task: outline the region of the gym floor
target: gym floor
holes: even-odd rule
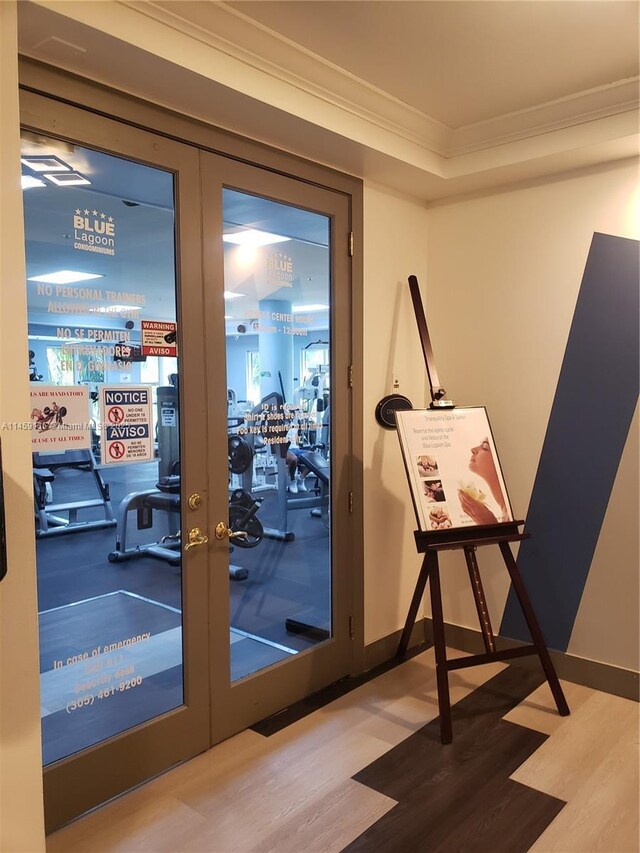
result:
[[[48,838],[48,853],[89,853],[115,851],[246,853],[337,853],[341,851],[412,851],[498,853],[582,853],[587,850],[608,853],[637,853],[638,829],[637,703],[567,682],[563,686],[572,714],[559,718],[539,668],[494,664],[451,672],[454,742],[444,747],[439,743],[435,666],[432,648],[413,658],[339,695],[328,689],[328,703],[305,715],[304,702],[298,717],[287,715],[285,726],[265,724],[246,731],[97,810]],[[449,657],[463,654],[449,649]]]
[[[41,656],[43,679],[52,682],[43,701],[43,739],[46,764],[182,703],[182,672],[180,648],[181,575],[179,568],[159,559],[145,556],[112,564],[107,556],[115,547],[116,527],[109,527],[37,539]],[[240,678],[289,654],[275,647],[282,646],[294,652],[314,646],[318,639],[288,631],[285,620],[310,614],[328,624],[330,595],[329,535],[320,518],[313,518],[308,509],[289,511],[289,525],[295,534],[294,541],[284,542],[265,538],[253,549],[234,547],[229,561],[250,570],[247,580],[230,582],[232,679]],[[90,708],[82,708],[71,727],[60,687],[62,670],[54,671],[55,662],[85,651],[102,642],[114,642],[146,633],[150,633],[157,664],[145,672],[143,683],[137,689]],[[114,513],[123,497],[130,492],[155,488],[158,465],[153,462],[102,470],[109,485]],[[85,500],[97,496],[93,477],[86,471],[59,469],[53,485],[55,502]],[[155,511],[153,529],[137,531],[135,513],[129,514],[129,546],[153,542],[169,532],[167,514]],[[265,491],[258,515],[266,527],[274,523],[277,492]],[[81,515],[81,519],[103,518],[101,509],[91,509]],[[267,640],[275,646],[249,639],[246,634]],[[136,664],[137,673],[149,662]]]

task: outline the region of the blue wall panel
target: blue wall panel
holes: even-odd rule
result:
[[[594,234],[576,306],[529,507],[526,529],[533,537],[520,546],[518,563],[549,647],[563,651],[567,649],[637,401],[638,391],[639,242],[598,233]],[[500,631],[502,635],[523,640],[530,638],[512,588],[507,600]],[[616,583],[614,558],[610,567],[612,584]],[[544,329],[540,329],[540,345],[544,346]]]

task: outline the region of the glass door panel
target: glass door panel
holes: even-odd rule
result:
[[[32,94],[24,94],[23,113],[30,129],[23,131],[21,155],[25,230],[30,390],[30,411],[39,617],[42,731],[46,814],[48,830],[210,745],[207,673],[207,548],[185,551],[182,532],[207,529],[205,430],[202,421],[202,314],[199,264],[190,262],[199,247],[198,156],[189,148]],[[196,492],[201,496],[192,510],[185,497]],[[114,145],[115,153],[101,150],[106,141]],[[197,203],[194,211],[185,206],[186,197]]]
[[[215,491],[214,519],[223,518],[231,535],[215,549],[212,579],[213,646],[212,705],[214,740],[229,735],[348,673],[351,665],[349,630],[349,577],[350,399],[348,384],[350,302],[348,243],[349,204],[344,196],[288,177],[212,155],[203,155],[205,270],[205,292],[211,306],[224,304],[224,350],[216,337],[222,327],[207,323],[211,365],[226,362],[226,372],[211,371],[209,392],[212,447],[226,444],[228,465],[223,492]],[[215,400],[226,401],[226,408],[216,406]]]
[[[223,190],[225,322],[229,443],[230,447],[229,512],[231,530],[242,535],[234,539],[230,575],[238,581],[231,584],[230,660],[232,682],[331,638],[330,443],[330,295],[331,291],[330,220],[327,216],[232,189]]]
[[[180,449],[177,393],[180,370],[177,346],[174,174],[93,150],[27,134],[22,141],[31,396],[31,423],[38,576],[43,763],[58,761],[183,704],[182,605],[180,537]]]

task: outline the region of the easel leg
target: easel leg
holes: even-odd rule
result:
[[[559,713],[562,717],[569,715],[570,711],[560,684],[532,606],[515,560],[512,553],[509,543],[501,542],[499,546],[530,632],[534,644],[536,648]]]
[[[403,657],[407,650],[411,634],[414,626],[417,613],[424,594],[427,579],[429,572],[428,554],[425,554],[420,572],[409,610],[403,631],[395,657]]]
[[[487,653],[495,652],[496,648],[494,636],[491,623],[476,556],[476,546],[465,546],[464,553],[481,630],[485,647]]]
[[[441,739],[442,744],[452,743],[452,728],[445,639],[444,625],[437,551],[426,553],[426,558],[429,562],[429,572],[433,633],[436,665],[436,669]]]

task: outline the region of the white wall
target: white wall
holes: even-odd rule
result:
[[[393,632],[404,623],[421,563],[413,541],[415,521],[396,432],[383,429],[375,421],[374,414],[377,401],[393,391],[393,376],[400,381],[398,392],[408,397],[416,407],[425,405],[425,369],[407,282],[408,275],[414,274],[424,282],[427,263],[426,241],[427,212],[425,207],[365,182],[364,199],[364,426],[365,643],[370,643]]]
[[[29,432],[5,428],[5,424],[17,422],[29,423],[24,246],[21,207],[17,81],[16,10],[14,2],[1,2],[0,7],[0,166],[2,177],[0,193],[0,419],[3,457],[8,558],[8,574],[0,585],[0,850],[10,853],[34,853],[44,849],[38,662],[32,487],[31,482]]]
[[[638,239],[640,228],[637,162],[624,161],[610,166],[560,176],[530,185],[430,208],[427,219],[428,253],[425,300],[441,381],[458,403],[487,405],[515,511],[519,518],[526,513],[585,263],[594,231]],[[600,620],[615,620],[615,641],[607,642],[605,629],[598,628],[599,644],[586,638],[590,631],[580,614],[569,650],[628,668],[637,657],[637,510],[618,545],[606,529],[614,520],[607,517],[602,534],[611,545],[606,554],[596,554],[584,596],[592,586],[599,596]],[[445,619],[455,624],[478,628],[463,562],[445,555],[443,577]],[[498,629],[508,590],[508,577],[490,548],[480,554],[494,628]],[[637,506],[636,476],[631,472],[633,453],[626,452],[616,483],[615,501]],[[606,584],[601,574],[616,564],[616,583]],[[601,389],[594,389],[594,402]]]

